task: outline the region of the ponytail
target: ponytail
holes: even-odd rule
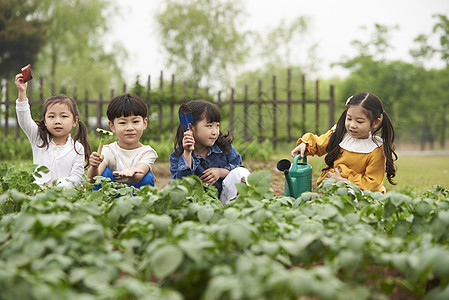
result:
[[[343,139],[346,132],[345,123],[346,116],[347,112],[347,108],[342,114],[339,119],[337,123],[334,131],[330,137],[326,150],[329,153],[325,157],[325,162],[328,166],[323,169],[323,171],[331,169],[334,165],[334,161],[339,157],[341,151],[339,145]]]
[[[90,145],[87,140],[87,128],[85,124],[81,121],[78,121],[78,125],[79,124],[77,133],[75,134],[73,138],[74,142],[78,141],[83,145],[84,149],[84,155],[86,163],[85,168],[89,165],[89,158],[92,152]],[[79,154],[77,151],[74,143],[75,152]]]
[[[382,121],[380,126],[375,130],[374,134],[381,129],[381,137],[383,141],[384,148],[384,152],[386,159],[386,168],[387,178],[390,184],[394,185],[398,184],[392,180],[395,176],[396,172],[396,168],[394,164],[394,160],[397,160],[398,156],[395,152],[395,146],[394,144],[395,134],[393,125],[389,116],[385,111],[382,111]]]

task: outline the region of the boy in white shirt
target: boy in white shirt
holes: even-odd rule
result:
[[[144,145],[140,143],[140,139],[144,130],[146,129],[148,121],[147,116],[147,107],[141,98],[133,94],[123,94],[112,99],[107,109],[108,123],[111,130],[116,134],[118,141],[104,146],[102,154],[95,152],[91,154],[89,160],[90,166],[87,176],[92,184],[94,181],[94,177],[99,175],[110,178],[113,181],[123,183],[134,186],[138,188],[145,185],[149,185],[154,186],[154,178],[151,169],[157,157],[156,151],[148,145]]]

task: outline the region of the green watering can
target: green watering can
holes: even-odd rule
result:
[[[289,196],[294,198],[298,198],[302,193],[307,191],[311,191],[312,181],[312,166],[308,163],[305,155],[302,162],[298,162],[301,156],[299,153],[294,159],[293,164],[291,164],[289,160],[285,159],[280,160],[277,165],[278,170],[284,172],[285,178],[285,190],[284,195]]]

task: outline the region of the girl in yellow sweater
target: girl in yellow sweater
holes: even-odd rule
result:
[[[389,183],[396,184],[392,180],[396,172],[394,162],[397,158],[394,143],[394,129],[388,114],[384,111],[381,101],[376,95],[366,92],[361,92],[349,98],[346,103],[346,108],[335,126],[326,133],[320,136],[309,133],[298,139],[296,148],[291,151],[293,158],[300,153],[302,158],[305,155],[316,155],[321,156],[327,153],[325,160],[327,166],[320,175],[317,184],[321,183],[324,178],[333,178],[337,181],[347,180],[365,190],[386,193],[383,183],[383,179],[386,172]]]

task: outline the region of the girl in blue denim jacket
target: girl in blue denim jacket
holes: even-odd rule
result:
[[[172,179],[181,178],[185,176],[194,175],[199,176],[203,183],[207,183],[212,184],[218,188],[220,200],[225,204],[228,201],[235,199],[237,195],[236,183],[245,182],[250,173],[242,164],[242,159],[240,155],[232,145],[233,138],[229,134],[223,134],[220,129],[220,112],[217,106],[210,102],[203,100],[194,100],[187,103],[192,113],[193,121],[190,131],[185,131],[185,125],[179,125],[177,130],[173,152],[170,157],[170,168]],[[195,150],[190,150],[192,145]]]

